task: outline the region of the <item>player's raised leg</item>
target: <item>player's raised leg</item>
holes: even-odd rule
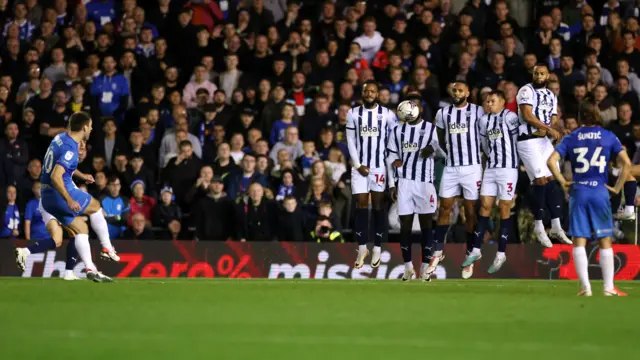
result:
[[[629,220],[633,221],[636,217],[635,210],[635,200],[637,189],[637,183],[634,177],[630,174],[624,184],[624,194],[625,206],[623,211],[617,214],[616,214],[615,218],[619,220]]]
[[[443,253],[446,235],[450,226],[450,221],[451,215],[456,199],[455,197],[449,197],[447,198],[440,198],[439,203],[438,216],[436,226],[434,230],[434,244],[432,256],[426,271],[430,275],[436,271],[437,266],[444,257],[444,253]]]
[[[41,240],[22,248],[16,248],[15,252],[16,258],[16,264],[19,270],[24,272],[26,268],[26,262],[28,255],[33,254],[42,253],[51,250],[53,250],[62,245],[63,237],[63,230],[58,221],[50,214],[43,209],[41,202],[38,207],[38,211],[39,211],[45,224],[47,230],[51,237],[50,239]]]
[[[85,211],[85,214],[89,215],[90,223],[92,228],[99,238],[102,248],[100,254],[100,258],[107,260],[118,262],[120,259],[111,243],[108,229],[108,225],[104,216],[104,214],[100,204],[95,198],[91,198],[91,202]]]

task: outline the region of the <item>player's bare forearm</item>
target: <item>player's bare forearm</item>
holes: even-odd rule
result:
[[[564,177],[558,166],[558,162],[560,159],[560,155],[558,152],[554,151],[547,161],[547,164],[555,179],[564,187],[564,184],[568,183],[567,182],[567,181]]]
[[[86,179],[86,174],[85,174],[78,170],[75,170],[73,174],[73,177],[75,177],[79,179],[84,180]]]
[[[24,230],[25,240],[29,241],[31,236],[30,235],[30,229],[31,221],[29,220],[25,220],[25,226]]]
[[[438,144],[445,144],[445,130],[443,129],[437,128],[436,131],[437,132]]]
[[[347,138],[347,142],[349,155],[353,162],[353,164],[356,169],[360,167],[358,160],[359,159],[358,154],[356,147],[356,130],[354,129],[347,129],[346,132]]]
[[[620,173],[614,188],[616,193],[619,193],[622,189],[630,173],[631,169],[631,162],[625,150],[619,152],[617,158],[617,165],[620,170]]]
[[[51,178],[52,184],[55,190],[59,192],[66,202],[70,202],[72,199],[70,195],[66,189],[64,185],[63,179],[62,177],[65,171],[63,167],[59,165],[56,165],[52,173]]]

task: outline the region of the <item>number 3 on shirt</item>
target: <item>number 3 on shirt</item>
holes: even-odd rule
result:
[[[574,171],[579,174],[588,172],[591,166],[597,167],[600,173],[604,173],[606,166],[606,160],[605,156],[601,155],[602,147],[599,146],[595,148],[590,160],[588,160],[585,158],[590,148],[585,147],[575,148],[574,152],[577,156],[576,160],[580,166],[575,168]]]
[[[385,182],[385,175],[383,174],[374,174],[375,178],[375,182],[378,184],[384,184]]]

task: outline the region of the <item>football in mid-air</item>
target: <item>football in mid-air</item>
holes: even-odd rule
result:
[[[412,101],[406,100],[400,103],[397,108],[397,115],[400,121],[414,121],[419,115],[419,108]]]

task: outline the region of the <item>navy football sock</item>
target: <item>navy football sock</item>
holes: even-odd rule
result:
[[[476,248],[481,249],[483,244],[484,236],[486,232],[489,225],[489,217],[483,216],[478,216],[478,220],[474,234],[474,242],[473,246]]]
[[[374,230],[374,246],[381,246],[381,243],[384,239],[386,242],[387,238],[388,228],[387,224],[386,211],[379,209],[372,209],[372,218]]]
[[[430,228],[422,230],[421,240],[422,256],[422,263],[429,263],[431,257],[433,253],[434,242],[433,235],[433,229]]]
[[[400,236],[400,246],[403,259],[404,263],[411,261],[411,244],[410,239],[411,233],[411,229],[408,229],[408,231],[401,231]]]
[[[57,247],[53,239],[49,238],[44,240],[39,240],[32,244],[27,247],[30,252],[30,253],[34,254],[38,253],[42,253],[49,250],[53,250]]]
[[[78,255],[77,250],[75,246],[75,239],[71,239],[67,245],[66,258],[66,265],[65,269],[68,270],[73,270],[77,262]]]
[[[562,203],[565,199],[562,193],[559,183],[556,181],[549,181],[545,186],[545,197],[547,208],[549,212],[550,219],[555,219],[560,218],[562,210]]]
[[[545,199],[545,185],[535,185],[535,184],[531,186],[532,191],[530,201],[531,210],[536,220],[543,220],[544,209]]]
[[[624,191],[625,205],[628,206],[634,206],[635,208],[635,200],[637,188],[637,183],[635,180],[631,180],[624,183]]]
[[[448,231],[449,225],[436,225],[434,233],[434,250],[437,251],[441,251],[444,249],[445,239],[447,231]]]
[[[508,219],[502,219],[500,223],[500,237],[498,245],[498,251],[501,252],[505,252],[507,243],[509,239],[509,235],[511,231],[511,218],[506,218]]]
[[[359,245],[366,245],[368,241],[369,232],[368,213],[368,209],[356,208],[355,212],[354,227],[354,232]]]
[[[468,255],[473,250],[474,244],[475,236],[473,232],[467,232],[466,235],[467,235],[466,248],[466,254]]]

